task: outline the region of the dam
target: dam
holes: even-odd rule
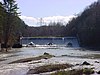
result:
[[[45,45],[49,43],[52,43],[58,45],[69,45],[67,44],[71,43],[73,47],[79,47],[79,43],[77,38],[75,37],[37,37],[39,38],[35,37],[23,37],[20,39],[20,43],[23,45],[28,44],[31,42],[35,43],[33,44],[41,45]]]

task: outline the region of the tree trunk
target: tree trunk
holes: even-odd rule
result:
[[[0,44],[0,52],[1,50],[1,42]]]

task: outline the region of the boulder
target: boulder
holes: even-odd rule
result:
[[[95,63],[99,63],[99,61],[95,61]]]
[[[100,74],[100,71],[98,71],[97,74]]]
[[[81,64],[84,65],[89,65],[91,64],[86,61],[85,61]]]
[[[44,52],[44,55],[51,55],[48,53]]]

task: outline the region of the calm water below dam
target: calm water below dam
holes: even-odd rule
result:
[[[100,52],[100,51],[94,51],[86,50],[84,51],[80,48],[71,48],[65,47],[61,47],[54,49],[56,48],[52,49],[54,48],[49,48],[43,47],[45,48],[41,47],[35,47],[37,48],[30,47],[26,47],[28,48],[25,47],[20,49],[21,52],[15,53],[18,55],[31,55],[36,56],[44,54],[46,52],[53,55],[58,56],[66,55],[67,57],[67,55],[70,56],[81,56],[91,54],[99,54]]]

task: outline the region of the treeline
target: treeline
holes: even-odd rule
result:
[[[77,18],[73,18],[67,25],[67,35],[73,35],[77,36],[80,42],[80,45],[84,47],[95,47],[100,48],[100,2],[96,2],[94,3],[89,6],[80,14],[79,14]]]
[[[41,37],[39,36],[44,37],[59,37],[66,36],[66,25],[65,27],[62,23],[58,22],[58,23],[53,22],[54,23],[50,23],[48,26],[44,25],[46,26],[34,27],[28,27],[27,30],[27,34],[24,36],[35,37]]]
[[[4,45],[6,49],[7,48],[9,44],[10,46],[17,42],[19,38],[19,36],[23,34],[24,33],[25,33],[27,25],[18,17],[18,13],[17,10],[18,8],[16,2],[13,0],[3,0],[3,2],[0,2],[0,43]]]

